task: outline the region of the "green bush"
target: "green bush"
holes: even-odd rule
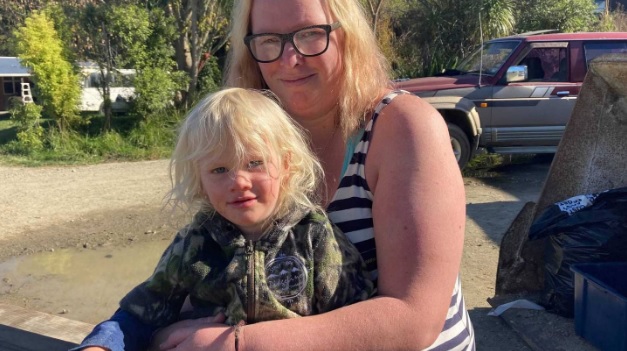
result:
[[[110,161],[127,161],[168,158],[174,146],[176,126],[182,115],[179,111],[165,111],[140,122],[134,122],[127,118],[113,118],[113,130],[105,132],[94,129],[100,121],[97,117],[92,119],[93,124],[87,130],[61,132],[52,124],[46,128],[45,123],[28,122],[32,125],[36,125],[41,134],[35,146],[22,136],[1,146],[0,151],[2,162],[14,164],[28,165],[65,164],[89,164]],[[27,118],[22,123],[27,124]],[[15,120],[12,124],[18,124]]]
[[[136,97],[134,101],[134,111],[139,115],[143,115],[145,120],[150,119],[153,114],[159,113],[167,109],[172,106],[176,91],[180,89],[184,84],[185,79],[182,72],[167,72],[159,68],[145,68],[134,80]]]
[[[154,115],[148,120],[141,121],[137,127],[130,131],[128,139],[134,145],[138,148],[144,149],[159,148],[173,148],[176,136],[176,128],[182,116],[181,112],[171,109]]]
[[[17,126],[17,139],[14,146],[14,151],[24,154],[29,154],[34,151],[42,149],[43,145],[43,129],[40,124],[42,107],[33,103],[21,104],[23,103],[17,103],[11,105],[10,112],[10,118],[16,122]]]
[[[220,89],[222,73],[220,69],[218,60],[216,56],[210,56],[206,61],[198,75],[198,87],[199,97],[201,98],[208,93],[212,93]]]

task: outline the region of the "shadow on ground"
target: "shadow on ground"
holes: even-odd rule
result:
[[[481,326],[480,330],[475,328],[476,350],[481,351],[532,351],[525,342],[516,334],[511,332],[511,328],[499,317],[489,316],[487,314],[491,308],[475,308],[468,311],[473,324]]]
[[[465,172],[465,181],[476,186],[482,186],[492,190],[483,193],[493,193],[487,198],[483,197],[474,201],[470,198],[467,207],[467,216],[476,223],[495,244],[499,245],[504,233],[526,202],[537,201],[541,192],[553,158],[544,155],[514,159],[515,163],[509,163],[494,167]]]

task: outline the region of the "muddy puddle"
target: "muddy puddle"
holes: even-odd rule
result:
[[[119,247],[99,248],[91,250],[64,249],[13,258],[0,264],[0,297],[3,302],[29,306],[29,308],[90,323],[96,323],[109,317],[116,310],[119,299],[127,292],[150,275],[163,251],[169,243],[169,239],[136,243],[127,247]]]

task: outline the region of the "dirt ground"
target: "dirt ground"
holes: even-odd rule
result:
[[[148,262],[153,262],[179,226],[187,220],[182,214],[171,216],[170,212],[163,210],[163,200],[169,186],[168,161],[160,160],[147,162],[113,163],[87,166],[30,168],[0,166],[0,301],[92,323],[99,321],[112,313],[118,298],[137,282],[121,283],[124,279],[133,280],[125,273],[118,273],[111,263],[101,263],[90,255],[74,263],[67,263],[70,254],[91,253],[108,258],[124,252],[131,252],[124,266],[141,267],[141,274],[148,274],[154,264],[143,262],[141,252],[152,243],[157,243],[158,247]],[[498,318],[486,316],[491,308],[485,299],[493,296],[500,238],[525,202],[537,200],[550,163],[536,159],[522,164],[503,166],[465,178],[467,205],[467,222],[464,255],[462,265],[462,282],[467,306],[476,331],[478,350],[529,350],[517,335]],[[53,273],[27,281],[22,279],[37,276],[34,272],[21,273],[16,266],[27,257],[45,257],[43,267],[59,266],[60,259],[76,277],[66,282]],[[85,277],[95,275],[95,279],[109,288],[97,288],[104,298],[96,298],[86,285],[97,285],[92,282],[84,282]],[[87,303],[78,302],[87,298]]]

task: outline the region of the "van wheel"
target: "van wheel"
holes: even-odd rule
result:
[[[452,148],[454,153],[460,169],[463,169],[469,160],[471,155],[470,144],[469,140],[467,136],[461,128],[456,125],[452,124],[447,124],[451,142]]]

